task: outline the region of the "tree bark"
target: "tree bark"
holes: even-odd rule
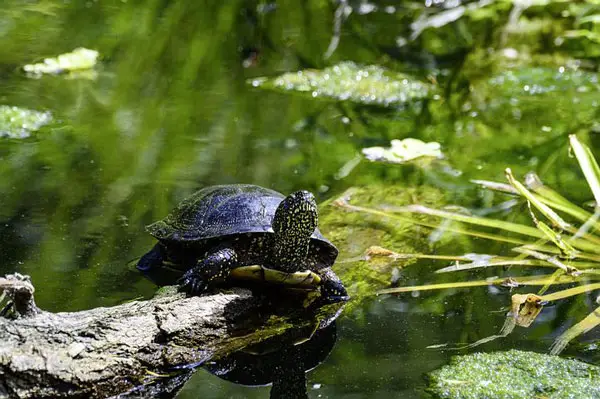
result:
[[[13,307],[17,317],[12,319],[0,317],[0,398],[73,398],[77,397],[96,398],[113,396],[149,382],[160,374],[177,366],[201,362],[211,357],[224,355],[285,331],[285,317],[265,328],[264,323],[270,314],[263,307],[265,301],[244,289],[234,289],[227,293],[189,298],[182,294],[175,293],[145,301],[136,301],[109,308],[101,308],[69,313],[50,313],[38,309],[33,302],[33,286],[22,276],[8,276],[0,281],[0,286],[14,303]]]

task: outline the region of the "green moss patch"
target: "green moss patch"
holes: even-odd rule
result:
[[[600,397],[600,367],[575,360],[530,352],[512,350],[507,352],[489,353],[480,353],[454,357],[450,364],[429,374],[430,384],[428,389],[436,398],[473,399],[493,398],[498,399],[530,399],[535,398],[560,399],[565,398],[591,399]]]
[[[391,71],[376,65],[360,66],[352,62],[344,62],[322,70],[305,70],[287,73],[273,78],[262,77],[249,80],[251,86],[287,92],[298,92],[314,98],[327,98],[342,101],[351,101],[362,104],[387,106],[403,104],[431,97],[433,86],[408,75]]]
[[[43,126],[49,124],[52,120],[52,115],[48,112],[41,112],[12,106],[0,105],[0,137],[17,138],[26,138],[30,136],[32,132],[39,130]]]

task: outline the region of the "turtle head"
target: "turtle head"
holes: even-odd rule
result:
[[[311,236],[317,227],[318,221],[318,215],[317,206],[313,194],[307,191],[297,191],[286,197],[279,205],[275,213],[272,223],[272,227],[275,234],[274,253],[273,252],[272,266],[276,269],[284,271],[294,272],[299,269],[307,255]]]

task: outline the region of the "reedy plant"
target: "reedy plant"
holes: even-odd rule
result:
[[[505,171],[508,184],[478,180],[474,182],[492,190],[505,192],[522,197],[526,201],[534,226],[414,205],[391,209],[381,210],[351,205],[343,196],[336,201],[336,205],[354,211],[367,213],[387,218],[406,221],[410,218],[405,214],[423,214],[458,223],[445,224],[444,228],[449,231],[511,244],[516,256],[506,256],[483,254],[470,254],[459,256],[416,254],[403,254],[381,248],[370,248],[367,256],[386,256],[392,258],[407,258],[453,260],[455,264],[436,271],[436,273],[444,273],[502,266],[519,267],[515,270],[525,267],[546,268],[551,272],[541,274],[412,286],[397,287],[380,290],[377,294],[395,294],[407,292],[495,285],[507,286],[512,288],[520,286],[540,286],[536,293],[512,294],[512,302],[504,325],[500,334],[482,339],[470,345],[472,347],[509,334],[516,326],[529,327],[541,311],[545,304],[600,289],[600,168],[590,149],[575,136],[569,136],[571,150],[577,160],[595,199],[594,211],[590,212],[580,207],[549,187],[545,186],[534,173],[527,174],[524,184],[515,179],[509,167]],[[552,354],[559,354],[572,339],[600,325],[600,306],[586,317],[559,336],[554,342],[550,350]],[[440,221],[409,219],[414,223],[433,228],[439,228]],[[573,286],[546,294],[551,286],[568,284]],[[493,233],[482,230],[492,228],[498,231]],[[595,301],[600,305],[600,297]]]

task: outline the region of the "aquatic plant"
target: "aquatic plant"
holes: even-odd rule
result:
[[[594,398],[600,394],[600,367],[592,365],[572,359],[563,359],[533,352],[511,350],[506,352],[486,353],[478,353],[453,357],[451,363],[429,374],[430,385],[427,390],[437,398],[452,398],[469,399],[494,397],[495,398]]]
[[[509,334],[516,326],[529,327],[541,312],[545,304],[600,289],[600,206],[600,168],[589,148],[575,136],[570,135],[570,145],[595,199],[595,208],[593,213],[578,206],[554,190],[544,185],[536,175],[530,173],[523,184],[516,179],[508,167],[505,172],[509,184],[484,181],[473,181],[487,188],[525,198],[534,226],[414,205],[386,210],[355,206],[342,198],[337,201],[337,205],[351,210],[373,214],[392,219],[406,220],[402,213],[421,214],[456,222],[443,228],[449,231],[516,245],[511,249],[518,255],[506,256],[483,254],[469,254],[457,256],[414,254],[403,254],[382,248],[369,248],[367,257],[375,257],[437,259],[452,259],[455,264],[436,271],[442,273],[504,266],[545,268],[550,269],[551,273],[526,276],[511,276],[499,278],[391,288],[380,290],[377,294],[396,294],[406,292],[495,285],[513,288],[521,286],[542,286],[536,293],[514,294],[505,323],[500,334],[477,341],[469,346],[475,346]],[[559,354],[573,338],[600,325],[600,305],[593,312],[558,337],[552,345],[551,353]],[[428,220],[413,220],[418,224],[434,228],[440,227],[440,222]],[[550,286],[570,284],[575,286],[546,294]],[[507,235],[485,231],[488,227],[509,234]]]
[[[49,111],[43,112],[12,106],[4,105],[0,105],[0,137],[6,137],[15,139],[20,138],[27,138],[34,132],[51,122],[53,118]]]
[[[433,85],[420,81],[409,75],[392,71],[377,65],[360,66],[349,60],[321,70],[310,69],[286,73],[274,78],[262,77],[250,79],[248,83],[255,87],[285,92],[296,92],[316,98],[327,98],[342,101],[347,100],[361,104],[369,105],[390,106],[399,105],[432,97],[435,90]]]

